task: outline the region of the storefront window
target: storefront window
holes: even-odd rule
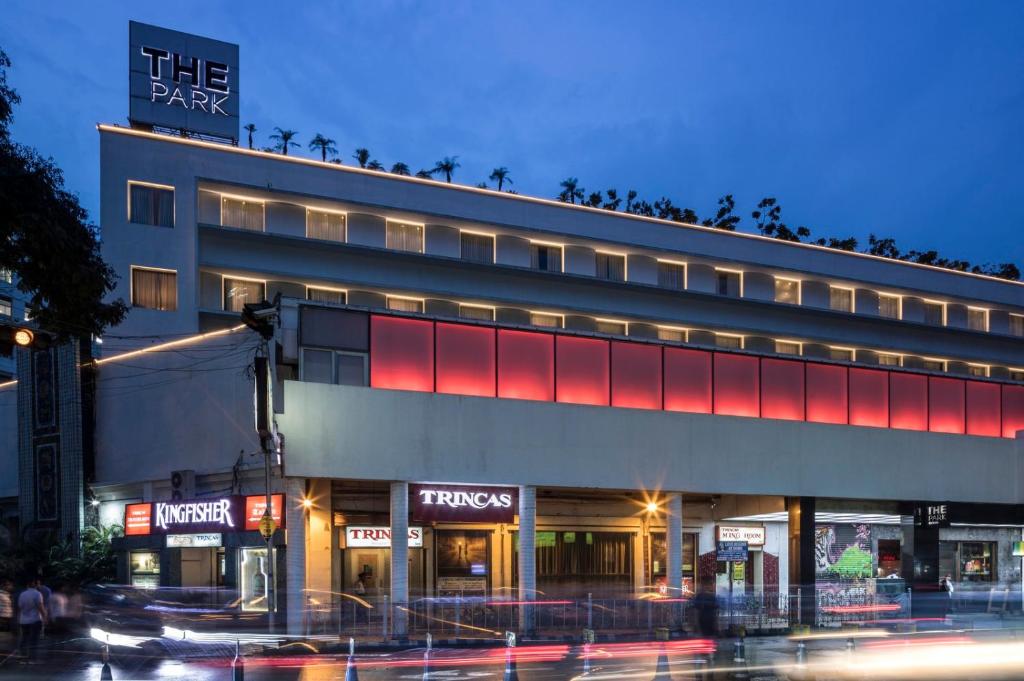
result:
[[[159,587],[160,561],[159,553],[150,551],[137,551],[130,554],[130,561],[131,585],[138,588],[153,589]]]
[[[632,584],[632,534],[611,532],[539,531],[536,535],[536,566],[537,588],[549,595],[580,596],[590,592],[618,588],[630,588]],[[514,580],[518,584],[518,533],[514,533]]]
[[[439,595],[482,595],[487,593],[490,568],[489,553],[490,531],[458,531],[440,530],[435,533],[437,576],[437,588]]]
[[[270,594],[270,582],[268,573],[267,548],[242,548],[239,552],[240,567],[239,567],[241,610],[248,611],[266,612],[269,608]]]
[[[667,541],[665,533],[651,533],[651,583],[657,586],[665,584],[667,553]],[[682,582],[684,590],[693,592],[696,565],[697,549],[697,533],[684,533],[682,547]]]
[[[958,579],[965,582],[982,582],[995,581],[996,569],[995,557],[996,553],[996,542],[959,542],[958,559],[959,572]]]

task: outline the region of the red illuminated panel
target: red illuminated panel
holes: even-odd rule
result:
[[[965,429],[965,382],[961,379],[937,377],[929,377],[929,430],[935,432],[963,434]]]
[[[726,354],[715,352],[714,357],[714,414],[753,417],[759,416],[759,382],[758,359],[750,356]]]
[[[571,336],[556,336],[556,398],[558,402],[594,405],[609,405],[609,341]]]
[[[151,534],[152,513],[152,503],[148,503],[129,504],[125,506],[125,517],[124,532],[126,536],[145,535]]]
[[[809,363],[806,368],[807,376],[807,421],[812,422],[839,424],[846,424],[848,420],[848,371],[846,367],[833,365]]]
[[[433,325],[431,321],[373,315],[371,319],[370,365],[371,387],[386,388],[429,392],[434,390],[434,364]]]
[[[706,351],[668,347],[664,348],[664,410],[673,411],[710,414],[712,410],[712,391],[711,387],[712,361],[712,353]]]
[[[766,358],[761,361],[761,417],[789,420],[804,420],[804,363],[799,361]]]
[[[259,523],[266,509],[266,495],[250,495],[245,498],[245,519],[244,528],[248,531],[254,531],[259,529]],[[278,527],[284,527],[284,516],[282,515],[283,503],[284,498],[283,494],[271,494],[271,515]]]
[[[928,386],[927,377],[919,375],[893,372],[890,375],[890,422],[892,428],[911,430],[927,430],[928,424]]]
[[[1014,438],[1017,431],[1024,430],[1024,387],[1020,386],[1002,385],[1002,411],[1003,437]]]
[[[850,367],[849,372],[849,421],[851,425],[889,428],[889,372],[885,371]]]
[[[998,384],[975,381],[967,381],[966,386],[966,433],[972,435],[999,437],[1001,433],[1001,392]]]
[[[661,346],[615,341],[611,343],[612,361],[611,369],[612,381],[612,406],[652,409],[662,409],[662,351]]]
[[[498,355],[497,361],[498,381],[498,397],[524,399],[546,401],[554,401],[554,338],[552,334],[513,330],[501,329],[497,331]]]
[[[496,392],[495,375],[496,368],[495,345],[495,329],[487,327],[437,322],[436,327],[436,391],[442,393],[494,397]]]

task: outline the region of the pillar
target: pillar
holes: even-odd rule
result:
[[[939,525],[918,524],[915,511],[916,507],[927,505],[922,503],[916,503],[915,508],[902,515],[901,574],[905,583],[912,591],[911,608],[911,617],[944,617],[946,600],[945,594],[939,593],[939,580],[942,576],[939,572]]]
[[[815,522],[816,499],[812,497],[789,497],[787,501],[789,516],[788,530],[789,534],[789,554],[790,622],[814,626],[816,613]]]
[[[307,533],[306,510],[301,502],[306,497],[306,480],[302,478],[286,478],[284,482],[285,494],[285,526],[287,530],[287,547],[285,551],[285,563],[286,569],[285,582],[287,597],[285,605],[287,634],[295,636],[304,634],[305,609],[306,545]],[[275,571],[274,584],[282,583]],[[280,603],[280,591],[276,600]],[[280,562],[275,562],[275,568]]]
[[[315,609],[324,612],[333,612],[332,582],[333,568],[333,524],[330,480],[324,479],[309,480],[308,494],[313,503],[308,512],[306,559],[306,586],[308,597],[316,602],[311,604]]]
[[[519,531],[518,572],[519,576],[518,591],[518,601],[523,602],[536,600],[536,560],[535,543],[536,521],[536,488],[532,486],[519,486]],[[533,606],[521,606],[519,612],[519,626],[522,633],[533,633]]]
[[[408,612],[402,608],[408,608],[409,597],[408,562],[409,491],[407,482],[392,482],[390,489],[391,569],[390,588],[392,627],[392,637],[396,639],[405,639],[408,634]]]
[[[667,499],[666,510],[666,582],[669,589],[668,596],[673,597],[679,597],[680,593],[682,574],[682,496],[678,494],[670,494]]]

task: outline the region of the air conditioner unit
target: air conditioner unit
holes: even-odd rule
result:
[[[195,497],[195,470],[180,470],[171,472],[171,499],[176,501],[179,500],[191,499]]]

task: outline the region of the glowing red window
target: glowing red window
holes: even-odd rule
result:
[[[966,433],[972,435],[999,437],[1001,433],[1001,392],[998,384],[975,381],[967,381],[966,386]]]
[[[799,361],[766,358],[761,360],[761,417],[789,420],[804,420],[804,363]]]
[[[889,427],[889,372],[885,371],[852,367],[849,370],[849,421],[850,425],[878,427]]]
[[[725,354],[715,352],[714,357],[714,414],[757,417],[759,413],[759,381],[758,358],[749,356]]]
[[[498,329],[498,356],[497,360],[498,382],[498,396],[505,398],[551,401],[554,399],[554,338],[552,334],[503,329]]]
[[[436,392],[443,393],[494,397],[496,392],[495,377],[496,364],[495,351],[495,329],[486,327],[437,322],[436,327]]]
[[[892,428],[911,430],[927,430],[928,424],[928,388],[927,377],[920,375],[891,372],[890,377],[890,422]]]
[[[371,319],[370,374],[372,387],[420,391],[434,391],[434,352],[433,323],[429,321],[396,317],[373,315]]]
[[[848,423],[848,369],[842,366],[810,363],[807,366],[807,420],[811,422],[843,424]]]
[[[963,434],[965,429],[965,382],[960,379],[937,377],[929,377],[929,430],[934,432]]]
[[[1017,431],[1024,430],[1024,387],[1019,386],[1003,385],[1002,390],[1002,407],[1003,437],[1014,438]]]
[[[609,405],[609,341],[587,338],[561,335],[556,337],[556,398],[557,402],[594,405]]]
[[[679,348],[665,347],[664,352],[664,410],[708,414],[712,412],[712,389],[711,385],[712,363],[712,352]]]
[[[615,341],[611,345],[612,406],[652,409],[660,409],[662,405],[662,351],[661,346]]]

